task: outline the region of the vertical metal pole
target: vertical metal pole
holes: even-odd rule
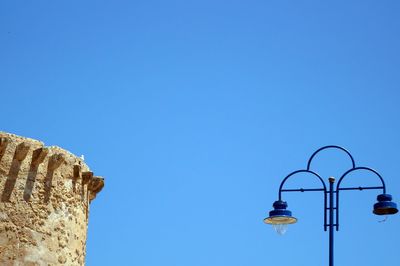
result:
[[[329,179],[329,266],[334,266],[334,186],[335,178],[331,177]]]

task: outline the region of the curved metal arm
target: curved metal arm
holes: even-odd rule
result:
[[[350,152],[345,149],[345,148],[335,145],[329,145],[320,148],[312,154],[308,161],[307,166],[307,170],[310,170],[311,163],[313,159],[316,155],[318,153],[323,150],[331,148],[338,149],[344,151],[350,158],[352,162],[352,168],[355,168],[355,161],[353,157],[350,153]]]
[[[281,200],[281,196],[282,190],[284,184],[290,177],[294,175],[302,172],[309,173],[313,174],[315,176],[320,180],[323,185],[323,190],[326,194],[326,185],[322,178],[316,173],[307,169],[308,170],[298,170],[291,173],[284,178],[281,183],[279,189],[279,200]]]
[[[359,188],[360,190],[365,189],[383,189],[383,194],[387,193],[386,192],[386,188],[385,183],[381,175],[376,171],[370,168],[366,167],[355,167],[345,172],[340,178],[337,184],[336,189],[336,225],[337,223],[336,229],[338,232],[339,228],[339,206],[340,190],[340,185],[343,179],[349,174],[354,171],[359,170],[366,170],[371,172],[377,175],[382,183],[382,187],[379,187]],[[353,190],[357,189],[355,188],[349,188],[347,189]]]
[[[382,184],[383,194],[387,193],[386,192],[385,182],[384,181],[381,175],[376,171],[370,168],[366,167],[355,167],[345,172],[340,178],[337,184],[336,189],[338,192],[340,188],[340,185],[343,179],[350,173],[357,170],[366,170],[371,172],[377,175],[379,178]]]
[[[280,185],[279,190],[279,200],[282,200],[282,196],[281,196],[285,182],[292,176],[299,173],[310,173],[318,178],[321,182],[323,186],[323,189],[308,189],[292,190],[293,191],[302,191],[300,192],[309,191],[320,191],[322,190],[324,193],[324,229],[326,232],[327,228],[327,192],[326,185],[322,178],[316,173],[307,169],[308,170],[298,170],[291,173],[284,178]]]

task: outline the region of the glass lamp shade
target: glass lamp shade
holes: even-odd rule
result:
[[[390,215],[395,214],[398,212],[397,205],[396,203],[392,202],[392,196],[389,194],[381,194],[377,196],[377,198],[378,202],[374,204],[374,206],[373,213],[377,215]]]

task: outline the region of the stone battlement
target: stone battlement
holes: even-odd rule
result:
[[[47,147],[40,141],[0,132],[0,227],[0,265],[56,265],[60,264],[75,265],[84,265],[86,234],[88,218],[89,204],[96,196],[104,186],[104,179],[94,175],[82,159],[61,148],[55,146]]]

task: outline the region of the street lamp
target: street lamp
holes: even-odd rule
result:
[[[287,225],[292,224],[297,222],[297,218],[293,217],[291,211],[287,210],[288,204],[282,200],[282,192],[297,192],[320,191],[324,192],[324,232],[329,228],[329,266],[334,266],[334,227],[338,232],[339,228],[339,192],[343,190],[382,190],[383,193],[377,196],[377,203],[374,204],[373,209],[373,213],[377,215],[389,215],[396,214],[398,211],[396,203],[392,202],[392,197],[390,194],[386,194],[386,187],[382,176],[376,171],[368,167],[356,167],[354,159],[352,155],[347,150],[342,147],[334,145],[329,145],[321,148],[314,152],[309,159],[305,170],[298,170],[291,173],[283,179],[279,187],[278,200],[273,203],[273,210],[269,212],[269,217],[265,218],[264,222],[273,226],[277,231],[277,232],[282,234],[285,232]],[[335,178],[331,177],[329,179],[329,191],[324,181],[318,173],[310,170],[311,163],[314,157],[321,151],[327,149],[337,149],[346,153],[349,157],[352,163],[352,168],[343,173],[334,189]],[[381,182],[381,186],[361,187],[340,187],[342,180],[350,173],[358,170],[365,170],[371,172],[377,176]],[[306,189],[302,188],[296,189],[284,189],[284,185],[287,180],[298,173],[308,173],[319,179],[323,186],[319,188],[310,188]],[[329,197],[329,207],[328,204],[328,195]]]

